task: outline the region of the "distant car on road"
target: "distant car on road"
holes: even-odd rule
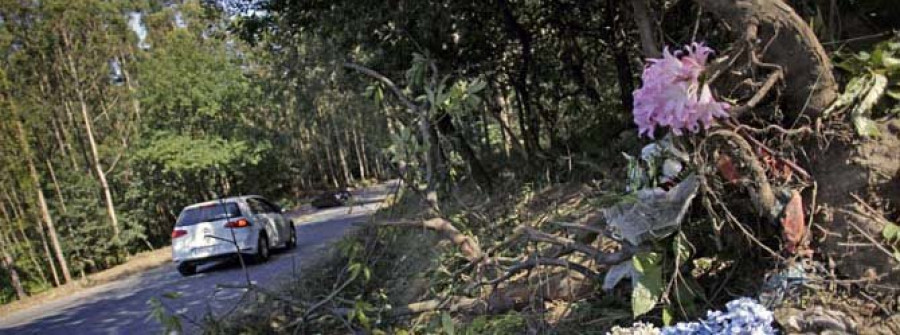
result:
[[[194,274],[198,265],[209,261],[238,256],[235,242],[240,249],[240,254],[247,255],[257,262],[265,262],[269,257],[272,247],[292,248],[296,246],[297,238],[294,223],[284,215],[282,209],[260,196],[242,196],[215,200],[188,206],[183,209],[177,220],[172,233],[172,257],[178,271],[185,276]]]
[[[311,203],[312,206],[319,209],[326,208],[343,206],[347,204],[351,199],[351,195],[349,191],[345,190],[341,190],[333,192],[327,192],[320,195],[314,199]]]

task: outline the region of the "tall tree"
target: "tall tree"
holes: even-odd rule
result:
[[[16,128],[21,149],[26,162],[37,199],[41,217],[47,229],[56,258],[59,263],[65,282],[71,282],[71,275],[69,269],[68,262],[62,249],[56,229],[41,186],[41,179],[35,166],[31,150],[23,124],[19,117],[14,103],[9,96],[4,94],[0,96],[6,103]]]

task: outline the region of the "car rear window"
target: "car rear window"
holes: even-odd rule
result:
[[[185,209],[180,215],[176,223],[176,226],[188,226],[203,222],[213,221],[241,216],[240,210],[237,204],[233,202],[222,204],[213,204]]]

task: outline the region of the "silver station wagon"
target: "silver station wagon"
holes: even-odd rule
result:
[[[293,222],[284,215],[282,209],[259,196],[242,196],[215,200],[188,206],[183,209],[177,220],[172,233],[172,258],[181,274],[187,276],[196,273],[197,266],[205,262],[243,255],[256,262],[264,262],[268,259],[272,248],[292,248],[296,246],[297,240],[296,232]]]

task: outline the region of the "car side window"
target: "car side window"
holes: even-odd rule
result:
[[[267,212],[274,213],[280,213],[281,211],[279,207],[264,199],[260,199],[267,209]]]
[[[268,210],[263,202],[262,203],[259,199],[253,198],[248,198],[247,202],[253,214],[263,214],[268,212]]]

